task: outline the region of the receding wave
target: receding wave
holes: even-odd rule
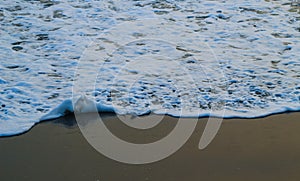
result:
[[[150,113],[189,117],[216,116],[228,118],[232,117],[251,118],[289,111],[300,111],[300,32],[299,27],[300,15],[298,6],[293,6],[288,0],[280,1],[259,1],[255,0],[245,1],[232,0],[226,1],[179,1],[175,0],[163,1],[64,1],[27,1],[12,0],[8,5],[0,1],[0,49],[1,53],[0,66],[0,136],[12,135],[24,132],[41,120],[56,118],[73,111],[72,98],[97,105],[97,111],[112,112],[119,114],[128,114],[141,115]],[[101,53],[111,46],[117,47],[104,58]],[[82,112],[92,111],[82,103]],[[125,39],[131,41],[124,43],[119,43]],[[155,26],[151,27],[152,22]]]

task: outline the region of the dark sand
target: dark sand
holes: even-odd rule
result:
[[[200,119],[195,131],[189,140],[181,149],[171,156],[161,161],[144,165],[133,165],[123,164],[109,159],[94,150],[85,140],[75,123],[74,118],[70,116],[39,124],[25,134],[13,137],[0,138],[0,181],[26,180],[31,181],[39,180],[86,181],[140,181],[144,180],[165,181],[197,181],[201,180],[210,181],[251,181],[255,180],[274,181],[300,181],[300,113],[288,113],[257,119],[229,119],[223,121],[221,128],[212,143],[204,150],[198,150],[198,144],[207,120],[206,118]],[[143,141],[150,142],[164,136],[172,129],[176,122],[176,118],[166,117],[163,122],[156,127],[145,131],[139,131],[129,128],[122,124],[112,115],[107,115],[104,121],[117,135],[133,142],[139,142]]]

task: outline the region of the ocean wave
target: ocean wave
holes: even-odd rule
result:
[[[100,112],[105,111],[121,114],[141,115],[150,113],[189,117],[203,117],[211,115],[229,118],[233,117],[252,118],[283,112],[300,110],[300,58],[299,8],[290,5],[289,1],[271,2],[254,0],[240,1],[236,0],[207,2],[183,1],[86,1],[82,2],[72,1],[13,1],[0,1],[0,49],[1,53],[0,66],[0,136],[15,135],[26,131],[42,120],[53,119],[64,115],[68,112],[73,112],[72,97],[86,96],[83,100],[92,101]],[[133,40],[119,46],[103,61],[99,53],[105,48],[117,45],[129,36]],[[93,51],[91,57],[84,57],[84,50],[92,50],[91,42],[99,45],[97,51]],[[87,75],[81,73],[79,68],[85,68],[82,63],[87,63]],[[74,83],[78,85],[79,90],[74,94]],[[156,28],[148,27],[154,20]],[[86,112],[89,108],[82,107],[82,111]],[[92,58],[89,63],[86,58]]]

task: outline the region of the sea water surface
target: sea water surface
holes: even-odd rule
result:
[[[285,0],[276,1],[268,0],[156,0],[113,0],[109,1],[81,0],[1,0],[0,6],[0,136],[14,135],[26,131],[39,121],[62,116],[69,111],[73,112],[72,95],[80,101],[89,100],[97,102],[99,111],[113,111],[119,114],[140,115],[151,112],[158,114],[193,117],[213,115],[217,116],[250,118],[288,111],[300,111],[300,6],[292,6],[291,1]],[[75,81],[82,83],[82,90],[78,90],[74,93],[72,88]]]

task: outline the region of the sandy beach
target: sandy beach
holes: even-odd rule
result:
[[[32,180],[73,180],[109,181],[122,180],[128,181],[137,180],[163,180],[167,181],[198,180],[208,180],[212,181],[219,180],[230,181],[249,180],[284,180],[295,181],[300,179],[300,131],[300,112],[275,115],[257,119],[227,119],[223,121],[221,128],[212,143],[205,150],[199,150],[197,146],[208,118],[201,118],[193,134],[186,144],[176,153],[165,159],[151,164],[141,165],[130,165],[117,162],[107,158],[92,148],[82,135],[72,115],[38,124],[28,132],[19,136],[0,138],[0,180]],[[170,132],[176,123],[177,118],[167,117],[156,127],[142,131],[127,127],[117,119],[115,115],[105,115],[103,120],[113,133],[122,138],[132,142],[155,141]]]
[[[194,1],[174,0],[108,0],[0,0],[0,181],[207,181],[300,181],[300,0]],[[208,115],[225,118],[221,126],[216,118],[207,126]],[[100,122],[92,117],[99,112],[102,118]],[[75,119],[77,113],[85,119]],[[168,115],[161,120],[159,115]]]

